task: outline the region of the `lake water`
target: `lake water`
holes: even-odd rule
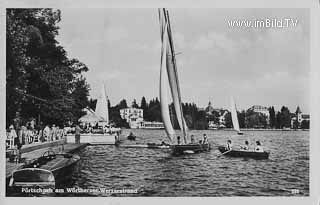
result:
[[[104,188],[109,189],[130,189],[137,190],[137,193],[129,194],[114,194],[97,192],[86,194],[64,193],[63,196],[309,196],[309,132],[305,131],[245,131],[244,136],[237,136],[233,131],[220,131],[207,130],[203,131],[190,131],[200,139],[203,133],[207,134],[209,141],[213,146],[211,152],[174,157],[170,154],[169,150],[165,150],[138,148],[124,148],[113,146],[89,146],[78,153],[81,157],[81,161],[77,166],[73,179],[67,186],[88,189]],[[248,139],[253,148],[255,140],[260,140],[265,150],[270,151],[270,157],[266,160],[261,160],[238,158],[233,158],[226,156],[216,157],[220,154],[216,146],[224,144],[230,138],[235,146],[242,144]],[[165,133],[163,130],[123,130],[122,134],[123,144],[133,143],[125,139],[129,132],[133,131],[138,137],[134,143],[160,142]]]

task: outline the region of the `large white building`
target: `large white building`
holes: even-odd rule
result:
[[[142,124],[143,120],[143,109],[135,108],[125,108],[120,110],[120,114],[121,118],[126,120],[131,128],[140,128]]]

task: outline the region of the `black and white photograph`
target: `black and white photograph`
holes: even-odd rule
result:
[[[6,67],[5,74],[5,132],[3,138],[5,151],[5,197],[13,197],[262,197],[310,197],[310,41],[311,32],[310,9],[306,8],[90,8],[62,8],[5,8]]]

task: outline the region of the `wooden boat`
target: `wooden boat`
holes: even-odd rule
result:
[[[170,145],[166,144],[160,144],[152,143],[148,143],[146,144],[134,144],[122,145],[119,147],[132,148],[142,148],[157,149],[169,149],[170,147]]]
[[[29,163],[24,165],[17,170],[13,171],[9,184],[9,186],[15,189],[23,187],[33,187],[54,188],[58,186],[71,177],[74,166],[80,159],[79,155],[63,154],[57,154],[52,151],[46,151],[43,156]]]
[[[159,9],[159,14],[161,37],[161,54],[160,77],[160,96],[159,94],[160,100],[161,116],[167,136],[170,142],[170,146],[173,155],[196,153],[208,151],[210,150],[210,144],[188,144],[188,128],[185,120],[183,115],[181,95],[179,84],[177,66],[176,62],[174,46],[173,41],[168,10],[164,9]],[[170,115],[168,95],[168,85],[170,90],[176,117],[180,128],[182,132],[183,141],[179,142],[178,145],[173,143],[173,139],[176,135],[174,130],[170,119]]]
[[[210,144],[188,144],[184,145],[172,145],[172,154],[175,155],[192,154],[197,153],[210,151],[211,149],[211,148]]]
[[[269,155],[269,152],[257,152],[251,151],[237,150],[233,150],[229,151],[223,146],[219,146],[218,148],[221,153],[225,153],[224,155],[230,156],[233,157],[242,157],[246,158],[263,159],[268,159]]]

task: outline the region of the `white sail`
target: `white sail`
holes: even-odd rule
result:
[[[98,116],[104,119],[102,120],[108,124],[109,124],[109,118],[108,103],[108,99],[106,93],[105,85],[103,85],[101,94],[98,99],[97,102],[95,113]]]
[[[239,124],[237,115],[237,111],[235,102],[232,96],[231,98],[231,115],[232,119],[233,127],[237,132],[240,132]]]
[[[182,113],[182,104],[179,98],[179,88],[177,80],[177,77],[175,73],[172,56],[168,50],[167,51],[167,56],[166,54],[167,60],[167,68],[168,76],[170,84],[171,92],[175,110],[177,118],[180,128],[183,132],[184,128],[186,132],[187,128],[188,129]]]
[[[179,85],[178,75],[177,70],[174,52],[174,48],[173,44],[169,17],[167,11],[163,8],[163,16],[161,10],[159,10],[160,29],[161,33],[162,46],[161,65],[160,96],[162,116],[166,129],[168,136],[172,139],[173,134],[169,133],[172,127],[168,107],[168,101],[166,97],[167,83],[169,82],[171,94],[177,118],[180,128],[183,132],[184,142],[187,143],[187,131],[188,129],[185,121],[183,115],[181,96]],[[165,79],[165,73],[168,76]],[[170,126],[165,124],[169,124],[170,121]]]
[[[166,64],[167,57],[166,59],[167,42],[168,40],[167,35],[163,35],[161,39],[162,39],[161,57],[160,74],[160,102],[162,119],[164,124],[165,130],[170,141],[172,142],[172,139],[175,133],[171,123],[170,117],[168,96],[167,94],[168,88],[168,77],[166,66],[167,62]],[[163,34],[166,33],[167,29],[167,24],[165,24],[164,28],[164,32],[160,32]]]

